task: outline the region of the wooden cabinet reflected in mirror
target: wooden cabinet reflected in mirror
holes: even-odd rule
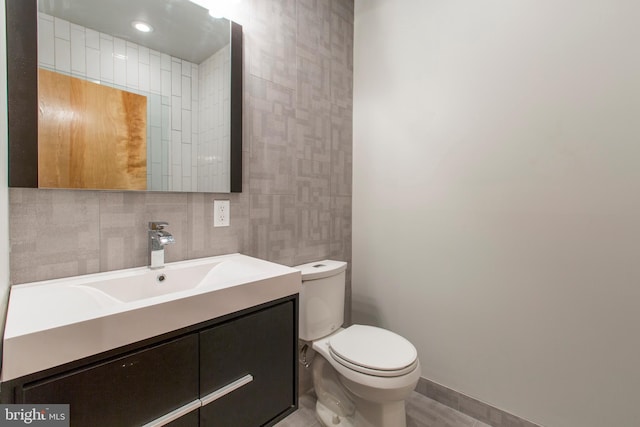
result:
[[[7,30],[9,121],[9,185],[15,187],[206,192],[240,192],[242,177],[242,30],[239,25],[224,19],[212,19],[206,10],[186,0],[114,0],[107,2],[92,0],[45,0],[38,6],[36,0],[7,0]],[[151,33],[139,33],[130,23],[143,19],[155,27]]]

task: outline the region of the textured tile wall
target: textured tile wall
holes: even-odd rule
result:
[[[167,248],[166,259],[172,261],[235,252],[240,252],[287,265],[294,265],[324,258],[351,261],[351,206],[353,0],[242,0],[241,12],[245,46],[244,173],[244,192],[240,194],[151,193],[10,189],[11,279],[12,284],[146,265],[146,223],[151,220],[167,220],[178,243]],[[215,197],[231,200],[231,227],[212,228],[212,203]]]

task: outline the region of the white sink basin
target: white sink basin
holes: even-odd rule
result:
[[[280,298],[298,293],[301,285],[300,272],[291,268],[239,254],[221,256],[170,263],[162,269],[154,270],[144,267],[17,285],[11,288],[3,345],[2,381],[5,381],[205,321]]]
[[[140,271],[132,271],[128,274],[123,276],[109,277],[97,280],[92,280],[85,284],[69,285],[71,287],[88,293],[94,297],[100,299],[100,293],[112,298],[119,302],[131,302],[182,292],[189,292],[200,289],[205,290],[227,285],[237,280],[261,276],[262,270],[248,263],[245,258],[227,257],[175,263],[166,265],[164,268],[155,270],[147,269]]]
[[[160,271],[154,270],[145,271],[135,275],[105,279],[87,284],[77,285],[69,285],[70,290],[77,292],[78,290],[98,298],[103,294],[108,298],[114,298],[113,303],[130,302],[194,289],[216,265],[202,265],[189,268],[175,268],[170,272],[164,269]]]

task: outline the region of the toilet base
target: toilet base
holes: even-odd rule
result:
[[[354,417],[350,417],[340,416],[328,408],[322,402],[316,401],[316,415],[320,422],[326,427],[406,427],[406,417],[404,401],[398,402],[393,402],[385,405],[384,409],[379,405],[362,401],[358,402],[358,408],[355,413]]]
[[[322,424],[327,427],[339,426],[340,427],[355,427],[355,425],[352,418],[340,416],[326,407],[326,406],[319,401],[316,401],[316,413],[317,417]]]
[[[405,400],[399,401],[388,402],[381,404],[364,400],[356,397],[356,410],[354,418],[354,427],[406,427],[406,423]]]

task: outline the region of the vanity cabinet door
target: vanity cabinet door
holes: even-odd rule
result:
[[[296,316],[294,302],[289,301],[210,328],[200,333],[200,395],[203,405],[200,410],[200,427],[212,426],[255,427],[269,424],[277,417],[295,405],[295,370],[296,339],[295,332]]]
[[[191,334],[175,340],[149,348],[112,360],[55,377],[25,385],[21,391],[22,403],[62,403],[70,404],[70,415],[71,427],[114,427],[139,426],[154,420],[161,416],[184,406],[198,399],[198,334]],[[189,425],[197,426],[197,420],[193,424],[193,415],[187,415],[184,419],[176,420],[177,424],[183,426]]]

